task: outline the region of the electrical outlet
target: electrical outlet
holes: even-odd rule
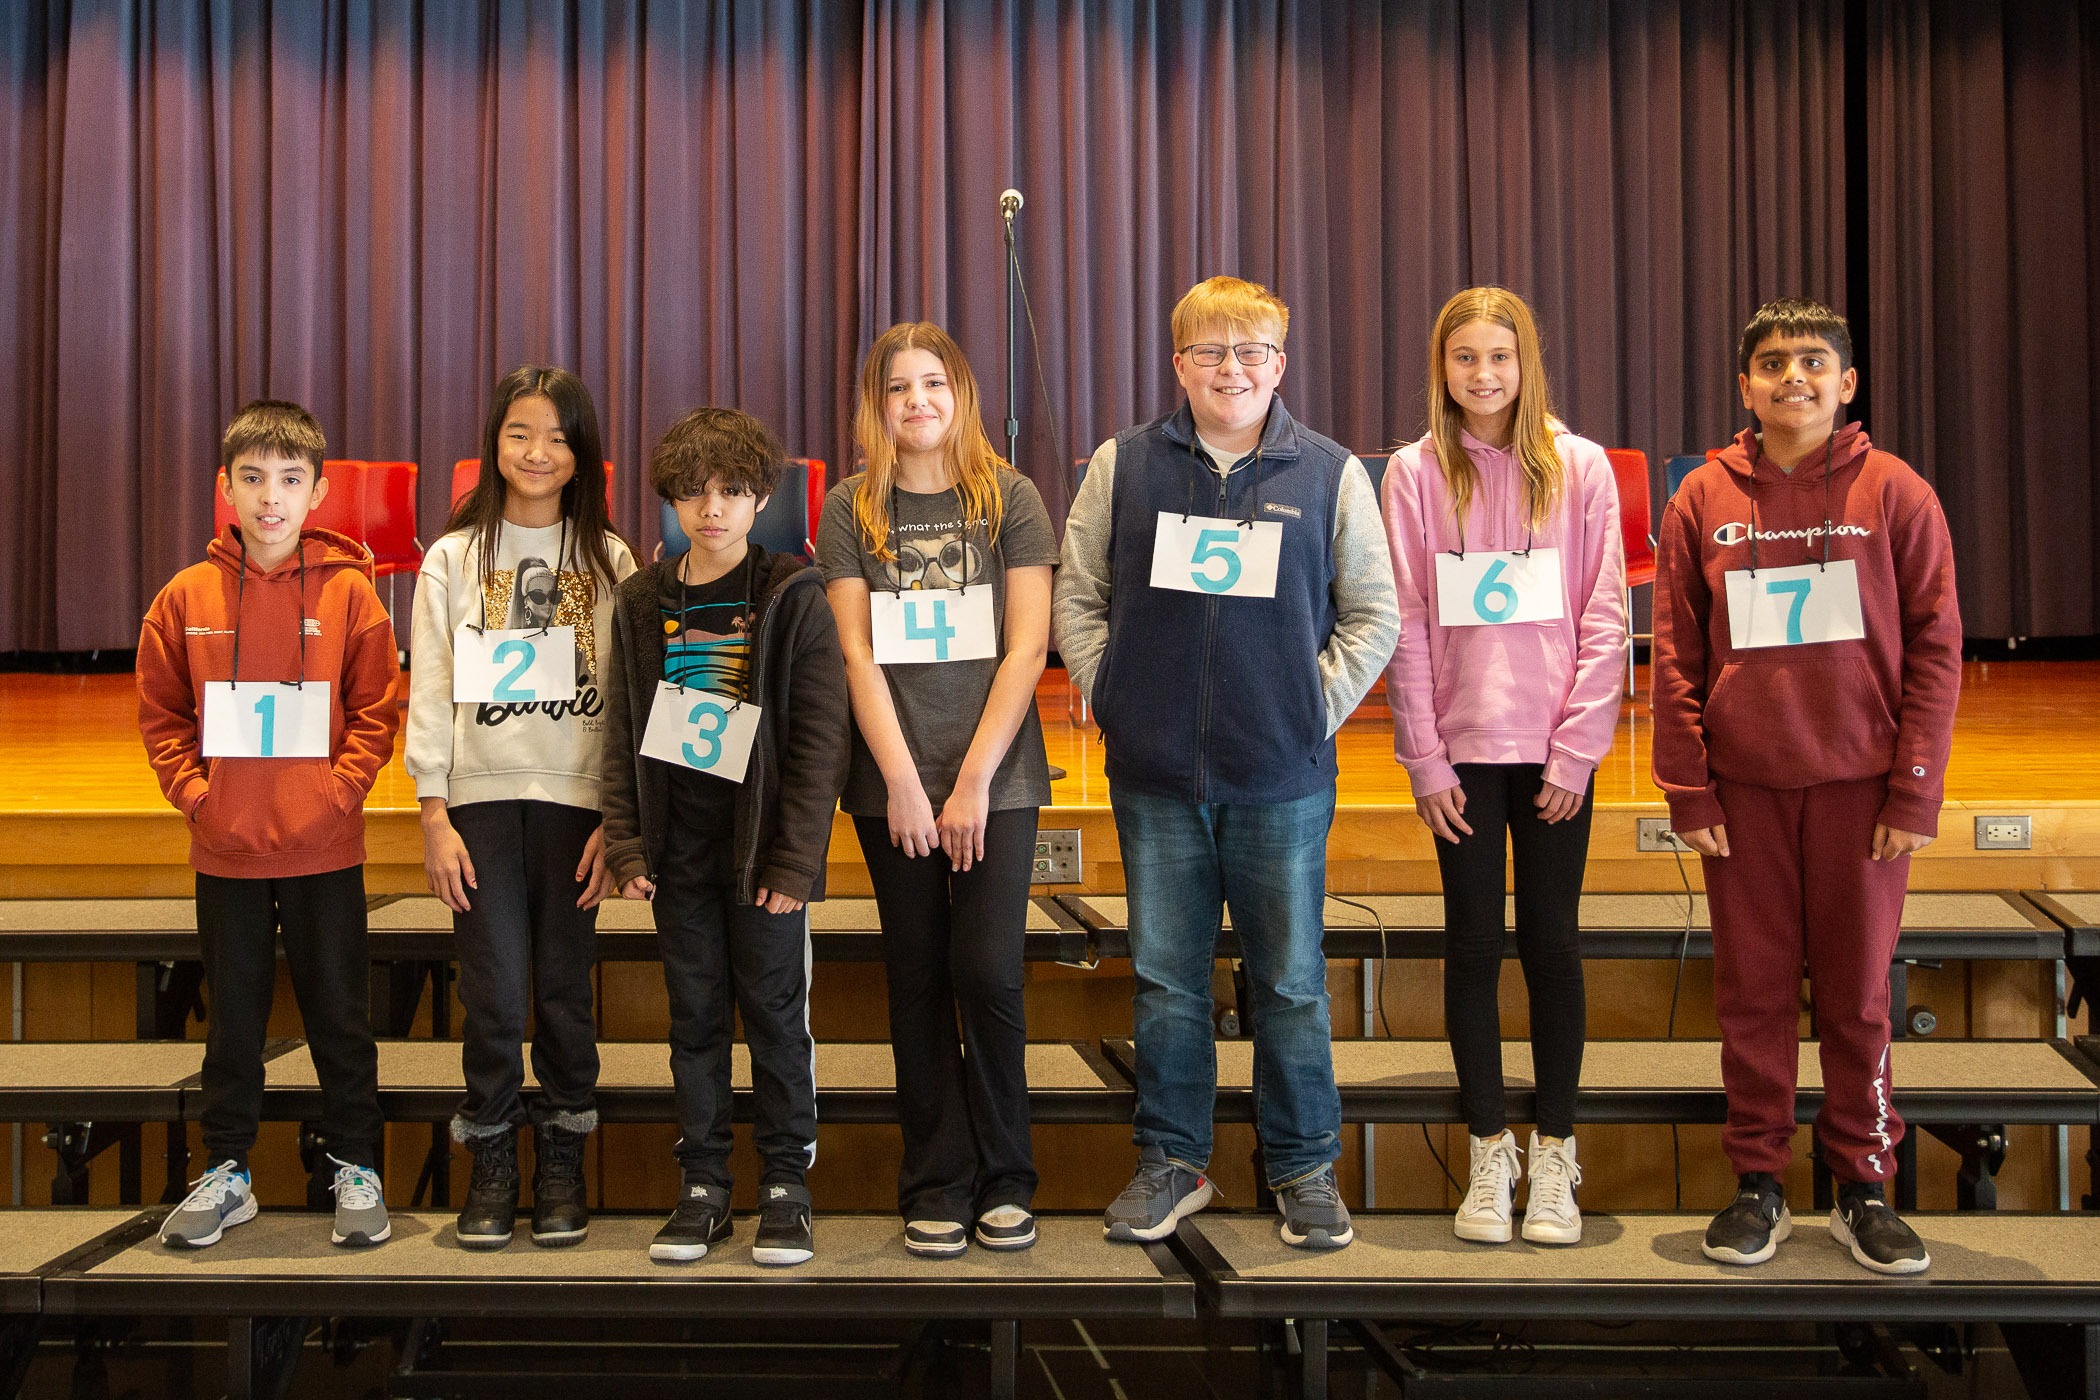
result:
[[[2032,848],[2030,817],[2025,815],[2009,816],[1976,816],[1974,845],[1977,850],[2027,850]]]
[[[1031,884],[1075,884],[1081,882],[1081,835],[1078,829],[1039,829],[1035,848]]]
[[[1670,827],[1670,818],[1643,817],[1637,819],[1637,850],[1641,852],[1665,852],[1676,851],[1690,853],[1692,849],[1678,837]]]

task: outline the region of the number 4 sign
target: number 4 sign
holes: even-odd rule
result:
[[[875,661],[881,665],[958,661],[991,658],[998,653],[991,586],[983,585],[963,590],[915,590],[900,592],[877,591],[870,595],[870,616]]]

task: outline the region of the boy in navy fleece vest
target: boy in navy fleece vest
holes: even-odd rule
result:
[[[1157,1240],[1207,1202],[1215,1069],[1210,987],[1223,906],[1229,906],[1251,985],[1259,1141],[1267,1184],[1277,1192],[1287,1244],[1339,1248],[1354,1236],[1332,1174],[1341,1143],[1322,943],[1326,838],[1335,807],[1335,733],[1389,660],[1397,637],[1397,607],[1377,502],[1362,465],[1345,449],[1294,421],[1275,392],[1284,372],[1288,308],[1265,287],[1217,276],[1187,292],[1172,314],[1173,363],[1188,403],[1161,419],[1127,430],[1097,450],[1068,520],[1052,615],[1059,653],[1099,720],[1130,905],[1138,1068],[1136,1176],[1104,1216],[1110,1239]]]

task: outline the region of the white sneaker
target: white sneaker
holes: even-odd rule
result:
[[[1582,1233],[1582,1221],[1574,1190],[1582,1179],[1576,1156],[1576,1140],[1572,1135],[1553,1145],[1545,1144],[1535,1131],[1529,1139],[1530,1185],[1522,1235],[1529,1242],[1551,1244],[1579,1244]]]
[[[1512,1238],[1513,1187],[1521,1172],[1519,1151],[1513,1134],[1506,1129],[1500,1135],[1486,1139],[1468,1136],[1471,1150],[1471,1174],[1467,1194],[1456,1215],[1454,1225],[1458,1238],[1481,1243],[1508,1243]]]

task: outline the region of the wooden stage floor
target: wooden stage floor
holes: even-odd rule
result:
[[[0,673],[0,829],[8,837],[0,863],[0,895],[187,892],[183,824],[163,802],[137,736],[133,683],[130,675],[60,675]],[[2100,662],[1967,663],[1940,840],[1919,859],[1912,881],[1917,887],[2094,887],[2100,866]],[[1435,890],[1434,856],[1426,831],[1413,817],[1405,774],[1391,758],[1391,728],[1380,690],[1344,727],[1341,736],[1340,809],[1331,854],[1335,889]],[[1623,704],[1613,749],[1599,770],[1590,887],[1601,890],[1675,889],[1680,879],[1672,857],[1634,852],[1634,819],[1666,811],[1651,778],[1645,671],[1641,701]],[[1050,761],[1065,769],[1042,825],[1082,829],[1087,889],[1120,889],[1099,731],[1068,718],[1065,677],[1052,670],[1037,692]],[[370,885],[376,891],[422,888],[414,796],[398,747],[370,798]],[[2033,852],[1974,852],[1974,814],[2028,814],[2034,819]],[[842,819],[831,853],[839,894],[865,890],[851,829]]]

